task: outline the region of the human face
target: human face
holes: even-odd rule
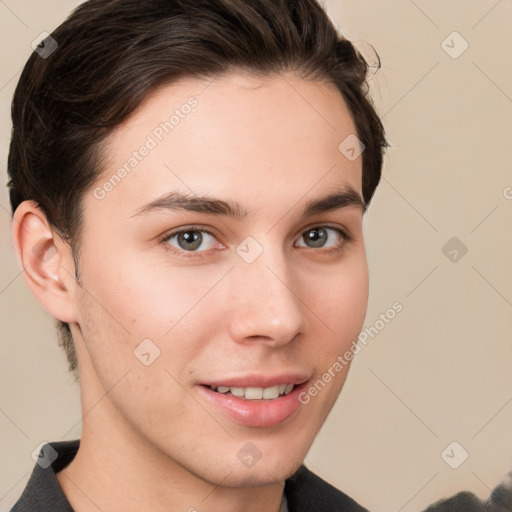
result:
[[[342,141],[356,130],[340,93],[330,85],[279,74],[265,79],[234,72],[209,83],[193,78],[160,88],[109,138],[105,147],[105,170],[84,198],[84,219],[79,267],[81,282],[77,295],[79,318],[74,334],[82,338],[78,352],[82,391],[87,396],[88,386],[100,385],[111,407],[84,416],[84,431],[93,423],[130,440],[132,448],[156,453],[205,481],[232,487],[263,485],[284,480],[298,468],[342,388],[348,368],[336,375],[307,405],[300,404],[299,394],[317,381],[350,346],[362,328],[368,299],[368,274],[362,227],[363,211],[356,198],[361,196],[362,159],[349,160],[337,149]],[[189,209],[171,209],[170,192],[239,204],[238,216]],[[252,400],[211,390],[210,386],[267,388],[277,385],[295,385],[288,396]],[[303,216],[306,206],[332,194],[352,190],[349,200],[333,209],[317,207]],[[175,125],[166,133],[161,124],[177,109]],[[137,152],[130,172],[117,172]],[[138,150],[145,143],[149,151]]]

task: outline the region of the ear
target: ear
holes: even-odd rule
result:
[[[74,263],[70,246],[58,236],[56,232],[51,228],[44,214],[34,201],[24,201],[18,206],[13,217],[12,232],[13,245],[26,283],[46,311],[56,318],[64,322],[71,323],[77,321],[76,309],[74,300],[76,284]]]

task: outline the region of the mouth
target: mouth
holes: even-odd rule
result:
[[[213,391],[225,395],[230,395],[247,400],[272,400],[290,394],[296,386],[295,384],[290,384],[284,383],[268,387],[246,387],[226,386],[222,385],[218,386],[208,386]]]
[[[226,417],[240,425],[250,427],[271,427],[282,423],[296,415],[301,406],[298,396],[307,385],[309,379],[305,376],[283,376],[271,378],[256,377],[252,378],[229,379],[225,381],[219,381],[212,383],[203,383],[197,386],[200,396],[211,406]]]

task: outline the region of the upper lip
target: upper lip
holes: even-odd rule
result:
[[[200,384],[213,387],[223,386],[230,387],[240,387],[244,388],[249,387],[257,387],[266,388],[282,384],[290,384],[299,385],[309,380],[308,374],[295,372],[293,373],[283,373],[271,375],[255,374],[214,379],[199,383]]]

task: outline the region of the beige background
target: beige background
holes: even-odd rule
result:
[[[512,469],[512,314],[512,238],[511,233],[512,177],[511,155],[512,77],[510,62],[512,39],[512,2],[508,0],[451,1],[403,0],[389,1],[329,0],[328,9],[347,38],[373,43],[384,65],[372,84],[391,145],[382,181],[365,220],[371,282],[370,302],[365,326],[370,326],[397,300],[404,308],[357,356],[345,389],[306,460],[310,468],[374,511],[418,511],[434,500],[466,488],[483,497]],[[1,385],[0,402],[0,511],[8,510],[24,488],[34,463],[29,455],[40,442],[80,437],[79,393],[66,369],[65,357],[56,344],[52,321],[27,290],[10,244],[10,219],[5,170],[10,128],[10,101],[21,69],[30,53],[30,43],[43,31],[51,32],[77,3],[69,0],[4,0],[0,2],[0,25],[2,33],[0,80],[0,229]],[[441,452],[455,440],[469,453],[469,458],[455,471],[442,459]],[[456,60],[446,53],[441,43],[456,30],[470,46]],[[455,236],[469,249],[455,264],[441,250]],[[450,36],[445,43],[453,54],[462,48],[459,36]]]

